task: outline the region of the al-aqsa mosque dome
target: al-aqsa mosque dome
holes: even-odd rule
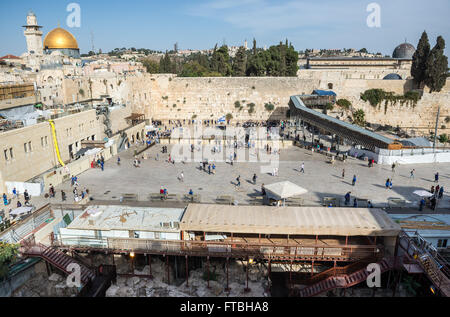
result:
[[[80,58],[80,53],[77,41],[73,35],[65,29],[58,27],[47,34],[44,40],[44,50],[48,55],[55,51],[60,51],[64,55],[69,56],[75,58]]]

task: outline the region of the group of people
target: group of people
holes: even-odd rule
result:
[[[104,168],[105,160],[102,154],[97,160],[94,159],[91,163],[91,168],[95,168],[100,167],[103,172],[104,170]]]
[[[201,161],[199,168],[201,171],[208,172],[209,175],[213,174],[214,176],[216,173],[216,167],[215,163],[208,163],[207,161],[203,161],[202,163]]]
[[[167,188],[166,188],[163,186],[161,186],[160,190],[161,200],[166,200],[168,196],[168,192]]]

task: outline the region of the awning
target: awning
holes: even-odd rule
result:
[[[387,213],[380,209],[370,208],[338,208],[316,207],[280,207],[258,206],[230,206],[206,204],[189,204],[180,223],[180,230],[193,232],[194,231],[225,234],[230,233],[295,235],[324,235],[347,236],[397,236],[401,230],[400,226],[391,219]]]
[[[264,187],[265,191],[266,189],[266,195],[270,198],[277,200],[285,199],[287,198],[304,194],[308,192],[307,190],[293,183],[288,181],[287,181],[276,183],[265,186]]]

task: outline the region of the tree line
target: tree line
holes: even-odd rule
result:
[[[247,50],[243,47],[239,48],[234,57],[229,56],[229,48],[225,45],[219,47],[215,46],[212,53],[208,55],[200,53],[192,54],[184,58],[172,57],[168,51],[161,59],[159,63],[148,59],[142,61],[144,65],[149,73],[174,73],[181,77],[231,77],[262,76],[285,77],[297,76],[298,69],[298,55],[291,43],[286,42],[275,45],[266,50],[256,47],[256,39],[253,42],[253,49]]]
[[[419,87],[424,84],[430,88],[430,92],[440,92],[445,85],[448,74],[448,58],[444,55],[445,41],[442,36],[438,36],[435,46],[431,49],[427,33],[424,31],[419,42],[416,50],[413,56],[413,60],[411,70],[411,74]]]

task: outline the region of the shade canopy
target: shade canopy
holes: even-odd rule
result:
[[[304,194],[308,192],[307,190],[293,183],[288,181],[283,181],[285,182],[281,182],[272,184],[265,186],[264,187],[267,197],[270,198],[277,200],[285,199],[287,198]]]
[[[417,190],[413,192],[415,194],[421,197],[429,197],[433,196],[433,194],[425,190]]]
[[[14,215],[19,216],[23,214],[28,214],[26,213],[31,212],[32,208],[33,207],[20,207],[15,209],[9,213],[11,217],[11,215]]]

